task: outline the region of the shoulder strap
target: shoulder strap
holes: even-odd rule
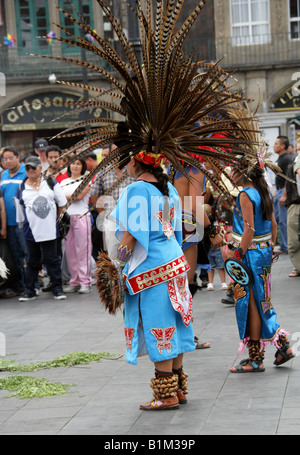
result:
[[[52,177],[48,177],[46,180],[47,183],[49,187],[53,192],[54,189],[54,185],[55,187],[56,182]]]
[[[17,192],[17,196],[20,201],[20,204],[23,205],[24,205],[23,199],[23,195],[22,194],[25,188],[25,183],[28,178],[27,176],[22,182],[19,187],[18,191]]]

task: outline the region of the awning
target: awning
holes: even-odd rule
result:
[[[288,118],[288,123],[290,124],[294,123],[300,126],[300,116],[296,117],[293,118],[289,119]]]

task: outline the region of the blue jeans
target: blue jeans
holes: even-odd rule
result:
[[[274,200],[274,212],[275,218],[279,228],[279,242],[281,251],[286,253],[288,252],[287,237],[287,207],[283,206],[280,206],[279,201],[283,193],[284,189],[284,188],[276,190],[276,194]]]
[[[34,293],[35,291],[38,274],[41,269],[43,264],[46,266],[50,279],[52,287],[52,293],[54,294],[62,292],[62,284],[61,263],[57,249],[57,239],[49,241],[41,242],[32,242],[27,240],[27,245],[29,256],[26,273],[26,291],[29,293]]]
[[[24,259],[27,263],[28,255],[25,238],[24,239],[23,229],[21,229],[17,226],[7,226],[7,242],[11,253],[14,259],[21,276],[20,280],[15,282],[11,287],[14,291],[19,292],[23,292],[25,289],[25,280],[24,263]]]

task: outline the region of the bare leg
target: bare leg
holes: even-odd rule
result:
[[[262,325],[261,320],[255,301],[252,289],[250,286],[249,291],[249,299],[248,316],[250,332],[250,336],[251,340],[255,342],[255,341],[259,342],[261,338]],[[250,371],[254,370],[253,364],[249,363],[242,366],[243,370],[246,371],[246,370]],[[238,368],[234,367],[229,370],[232,372],[236,372]],[[260,369],[264,369],[264,365],[262,363],[259,367]]]
[[[197,244],[195,244],[188,248],[184,251],[185,256],[190,267],[190,269],[187,274],[189,284],[192,284],[194,281],[194,277],[196,269],[197,263]]]
[[[208,280],[210,284],[213,284],[214,278],[214,271],[213,269],[210,271],[208,271]]]
[[[261,338],[262,325],[261,320],[255,301],[253,293],[251,286],[249,289],[250,293],[249,298],[249,314],[248,312],[250,331],[250,338],[253,340],[260,340]]]

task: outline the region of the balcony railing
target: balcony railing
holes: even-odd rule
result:
[[[53,72],[59,78],[70,79],[74,80],[82,78],[82,72],[81,67],[68,63],[42,58],[38,56],[26,55],[20,55],[17,48],[12,48],[8,49],[3,47],[0,50],[0,72],[5,74],[8,83],[14,83],[22,81],[24,82],[37,81],[41,81],[49,77]],[[108,70],[109,66],[105,61],[95,54],[87,53],[86,60],[90,63]],[[76,53],[66,54],[64,53],[63,57],[81,60],[81,53]],[[34,49],[28,53],[33,54],[42,55],[42,51]],[[88,71],[90,77],[97,77],[96,73],[92,71]]]
[[[187,52],[194,52],[201,60],[214,61],[223,59],[221,65],[226,68],[247,69],[249,68],[254,69],[278,66],[300,65],[300,39],[292,39],[290,34],[277,33],[275,34],[236,38],[230,37],[225,37],[214,39],[191,40],[187,41],[185,47]],[[50,74],[55,73],[58,78],[71,79],[81,79],[81,68],[64,62],[59,62],[28,55],[19,55],[18,48],[10,48],[0,47],[0,72],[5,74],[8,83],[33,81],[42,80],[49,77]],[[91,63],[109,70],[107,63],[94,54],[87,53],[86,58]],[[69,57],[77,59],[81,59],[81,55],[72,53],[68,55],[64,54],[64,57]],[[29,53],[40,54],[40,50],[33,50]],[[90,77],[96,76],[94,72],[89,72]],[[53,50],[53,54],[59,55],[59,53]]]
[[[291,34],[287,33],[277,33],[275,34],[261,35],[249,37],[224,37],[215,39],[213,43],[208,41],[192,41],[188,43],[188,49],[200,53],[200,59],[202,56],[209,61],[216,61],[223,59],[221,65],[224,67],[241,69],[256,68],[254,69],[278,66],[289,66],[292,64],[300,64],[300,39],[291,39]]]

